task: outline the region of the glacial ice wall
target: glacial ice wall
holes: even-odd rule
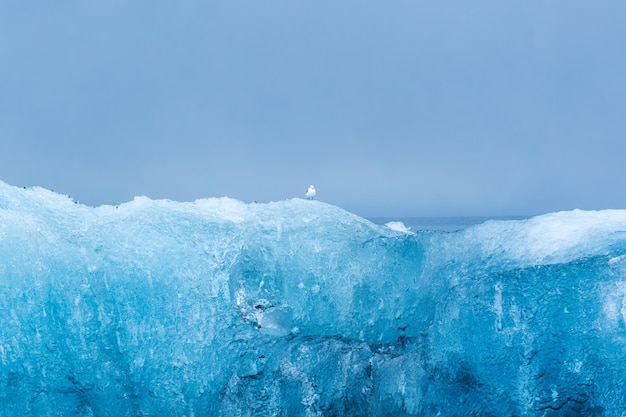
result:
[[[225,198],[183,203],[142,198],[117,206],[87,207],[42,188],[22,189],[0,183],[0,416],[386,416],[475,415],[514,416],[619,415],[626,409],[626,239],[626,211],[579,211],[554,213],[522,221],[493,221],[456,233],[419,232],[412,234],[376,225],[336,207],[319,202],[296,199],[266,204],[248,204]]]

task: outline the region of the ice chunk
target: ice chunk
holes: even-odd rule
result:
[[[410,227],[407,227],[403,222],[399,221],[390,221],[392,222],[387,222],[385,225],[391,229],[400,232],[406,233],[410,233]]]
[[[284,415],[619,415],[626,407],[626,400],[617,388],[626,384],[626,361],[626,210],[576,211],[549,214],[522,221],[489,222],[457,233],[417,232],[375,225],[339,208],[317,201],[295,200],[249,205],[227,198],[181,203],[142,197],[118,206],[88,207],[41,188],[23,189],[0,184],[0,416],[90,415],[99,416],[176,415],[259,416]]]

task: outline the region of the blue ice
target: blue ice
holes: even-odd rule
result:
[[[335,206],[300,198],[265,204],[247,204],[228,198],[206,199],[183,203],[140,197],[119,206],[88,207],[40,187],[24,189],[0,183],[0,416],[470,416],[521,416],[620,415],[626,408],[626,247],[626,210],[557,212],[519,221],[492,221],[457,232],[411,232],[400,227],[379,226]]]

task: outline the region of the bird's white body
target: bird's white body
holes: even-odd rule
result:
[[[307,190],[305,195],[307,199],[312,199],[315,197],[316,193],[315,187],[312,185],[310,185]]]

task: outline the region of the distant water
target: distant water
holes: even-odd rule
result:
[[[465,229],[474,225],[480,224],[490,220],[520,220],[529,218],[529,216],[467,216],[463,217],[398,217],[394,218],[390,217],[373,217],[368,219],[377,224],[385,224],[392,221],[400,221],[412,231],[427,230],[432,230],[452,232]]]

